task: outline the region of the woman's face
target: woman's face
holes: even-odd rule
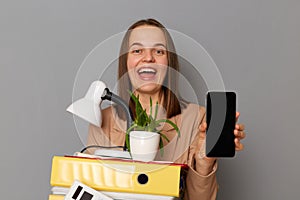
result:
[[[127,68],[132,85],[134,90],[136,90],[141,93],[154,93],[160,90],[167,72],[167,68],[168,62],[167,57],[166,40],[163,31],[157,27],[144,25],[136,28],[132,30],[129,39],[129,48],[127,62]]]

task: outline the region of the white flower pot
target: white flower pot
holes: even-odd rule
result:
[[[130,134],[130,149],[133,160],[146,161],[144,162],[153,161],[155,157],[158,150],[159,145],[160,135],[159,134],[154,132],[140,131],[131,131]]]

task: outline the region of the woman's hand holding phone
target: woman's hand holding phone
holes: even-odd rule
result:
[[[197,148],[196,155],[196,163],[195,167],[197,172],[202,175],[205,176],[212,172],[214,164],[215,163],[217,158],[215,157],[207,157],[205,151],[206,147],[206,138],[207,124],[208,123],[204,122],[200,125],[199,130],[199,135]],[[240,141],[246,137],[244,124],[240,124],[236,123],[234,131],[234,136],[235,136],[234,140],[235,146],[235,150],[238,151],[243,150],[244,146]],[[236,122],[237,122],[240,115],[240,113],[236,111]]]

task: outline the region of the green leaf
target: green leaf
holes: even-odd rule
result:
[[[129,134],[126,134],[125,137],[126,146],[130,154],[130,145],[129,138]]]
[[[150,95],[150,111],[149,118],[152,118],[152,99]]]
[[[158,108],[158,102],[156,102],[155,113],[154,120],[158,119],[157,118]]]
[[[138,111],[140,112],[136,114],[138,114],[137,117],[137,121],[136,121],[138,125],[143,126],[147,125],[147,124],[149,120],[148,116],[147,115],[146,110],[140,110],[142,111]]]
[[[178,135],[179,138],[180,136],[180,131],[177,125],[171,121],[167,119],[161,119],[156,121],[159,123],[165,122],[171,125],[176,131]]]
[[[159,143],[161,155],[163,155],[164,151],[163,147],[163,139],[169,142],[169,140],[166,135],[162,134],[159,130],[158,132],[158,127],[164,122],[170,124],[176,131],[178,135],[179,138],[181,134],[179,129],[176,124],[171,121],[168,119],[163,119],[157,120],[158,110],[159,107],[158,102],[156,102],[154,114],[154,118],[153,115],[153,102],[151,96],[150,99],[150,110],[149,115],[147,114],[146,109],[143,108],[139,100],[139,95],[135,96],[133,92],[129,91],[130,95],[132,99],[135,104],[135,111],[136,117],[134,121],[132,126],[126,131],[126,139],[125,137],[127,147],[130,153],[130,148],[129,133],[131,130],[142,131],[156,132],[161,135],[160,136],[160,143]]]
[[[151,122],[155,120],[154,119],[150,114],[149,119]]]
[[[162,157],[164,153],[164,149],[163,146],[164,148],[162,138],[160,137],[159,146],[161,155]]]
[[[141,126],[145,126],[148,122],[149,120],[148,116],[146,112],[146,110],[144,110],[140,102],[139,101],[139,94],[137,97],[133,94],[135,93],[130,92],[131,97],[133,100],[135,104],[136,116],[135,123]]]
[[[135,130],[138,131],[144,131],[145,130],[145,126],[142,126],[136,125]]]
[[[159,125],[159,124],[155,122],[157,121],[152,120],[151,121],[149,125],[149,130],[150,128],[151,132],[157,132],[157,129],[156,129]]]
[[[161,133],[160,132],[160,136],[168,142],[170,142],[170,141],[167,137],[167,136]]]

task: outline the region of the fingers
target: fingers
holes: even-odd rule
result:
[[[201,132],[205,132],[207,128],[207,124],[208,123],[204,122],[200,125],[200,130]]]
[[[244,146],[240,141],[246,137],[245,128],[244,124],[236,124],[234,132],[235,138],[234,143],[235,141],[235,147],[236,151],[240,151],[244,149]]]
[[[236,126],[239,126],[235,128],[238,128],[234,130],[235,140],[234,139],[235,143],[235,147],[237,148],[234,148],[238,151],[242,150],[244,147],[244,145],[239,141],[245,138],[246,137],[246,133],[244,131],[244,126],[238,125]]]
[[[239,138],[241,139],[245,138],[246,134],[245,133],[245,128],[244,124],[236,124],[235,126],[234,135]]]
[[[241,142],[240,144],[240,139],[239,138],[235,138],[234,143],[235,141],[235,149],[236,151],[240,151],[244,149],[244,146]]]
[[[236,151],[240,151],[244,149],[244,146],[240,141],[246,137],[245,129],[245,125],[243,124],[237,124],[236,123],[234,132],[235,138],[234,140],[235,144],[235,149]],[[205,133],[207,128],[207,124],[208,123],[204,122],[200,125],[200,138],[203,139],[205,138]],[[236,116],[237,120],[238,118],[240,115],[240,114],[241,113],[237,112]]]
[[[245,129],[245,125],[243,124],[237,124],[235,125],[235,129],[236,129],[240,131],[244,131]]]
[[[206,134],[207,124],[208,123],[204,122],[200,125],[199,130],[200,130],[199,134],[199,138],[202,140],[204,140],[206,138]]]
[[[243,139],[246,137],[246,133],[243,131],[238,131],[236,128],[234,131],[234,136],[235,134],[236,138]]]
[[[240,115],[240,113],[238,112],[236,112],[236,122],[237,122]]]

